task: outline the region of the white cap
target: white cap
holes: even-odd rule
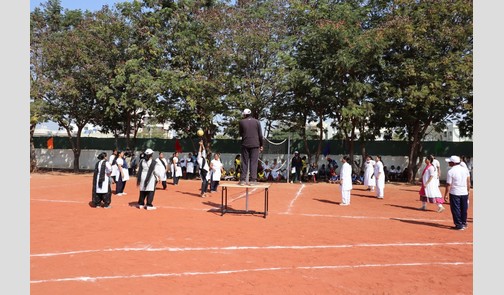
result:
[[[450,158],[446,158],[445,161],[448,162],[459,163],[461,162],[460,157],[456,156],[451,156]]]
[[[297,154],[300,152],[296,151],[293,153]]]
[[[147,149],[146,149],[145,153],[146,155],[150,155],[153,154],[153,150],[149,148]]]
[[[250,115],[251,114],[251,110],[247,108],[245,110],[244,108],[243,115]]]

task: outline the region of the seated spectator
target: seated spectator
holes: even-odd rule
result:
[[[389,170],[387,166],[384,166],[383,168],[384,170],[385,182],[390,182],[389,177]]]
[[[391,181],[396,181],[396,169],[394,165],[391,165],[389,172],[389,178],[387,178]]]
[[[262,167],[260,160],[258,163],[258,169],[257,173],[258,173],[257,177],[257,181],[264,182],[266,181],[265,171],[264,170],[263,165]]]
[[[400,166],[396,166],[395,173],[395,181],[399,181],[401,177],[402,171]]]
[[[313,180],[314,183],[317,183],[317,179],[318,169],[317,165],[315,162],[311,164],[308,170],[308,180]]]
[[[400,173],[402,174],[398,175],[398,181],[407,182],[408,180],[408,170],[407,168],[403,168],[405,169]]]
[[[265,180],[269,180],[270,179],[271,169],[271,165],[270,165],[268,160],[265,160],[263,164],[262,162],[262,166],[265,176]]]
[[[337,160],[334,160],[329,157],[326,158],[328,162],[327,169],[331,170],[332,169],[336,170],[339,166],[336,161]]]
[[[336,184],[334,183],[338,183],[339,179],[339,175],[337,174],[335,169],[331,169],[329,173],[329,183]]]
[[[228,181],[236,181],[234,168],[231,167],[229,170],[230,171],[224,171],[222,175],[223,175],[223,178],[221,179]]]
[[[354,172],[353,174],[352,172],[352,183],[355,184],[363,184],[363,175],[360,175]]]
[[[270,169],[271,170],[269,176],[268,181],[280,181],[281,179],[281,175],[280,171],[281,167],[280,162],[279,164],[276,158],[275,158],[272,163]]]
[[[321,168],[319,169],[317,177],[318,177],[319,181],[322,180],[327,180],[328,173],[326,169],[325,164],[322,164]]]

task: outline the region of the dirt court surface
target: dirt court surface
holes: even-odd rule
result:
[[[135,176],[127,182],[124,196],[112,195],[112,209],[90,207],[93,174],[73,174],[53,172],[31,174],[30,209],[30,284],[31,294],[65,295],[98,294],[370,294],[473,294],[473,228],[472,191],[469,209],[468,228],[463,231],[452,230],[453,223],[448,203],[444,212],[437,214],[435,205],[428,203],[428,211],[420,211],[419,186],[396,183],[386,183],[384,200],[378,199],[362,185],[354,185],[350,206],[339,206],[341,195],[337,184],[311,183],[299,184],[273,183],[269,189],[269,210],[266,219],[262,215],[228,213],[221,216],[221,189],[206,199],[199,196],[200,180],[181,180],[177,187],[170,180],[166,191],[158,184],[154,201],[157,210],[148,211],[134,207],[138,199]],[[229,207],[239,210],[246,207],[245,188],[228,188]],[[264,210],[264,190],[249,189],[248,210]]]

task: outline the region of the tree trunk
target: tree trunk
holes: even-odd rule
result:
[[[30,172],[36,172],[37,168],[36,163],[36,156],[34,144],[33,139],[34,132],[35,130],[36,124],[31,124],[30,127]]]

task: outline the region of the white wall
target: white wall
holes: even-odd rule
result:
[[[64,169],[73,169],[73,152],[69,149],[36,149],[37,167],[43,168]],[[82,150],[80,158],[80,170],[93,170],[96,162],[98,154],[102,152],[101,150]],[[393,165],[397,167],[399,165],[402,171],[407,166],[408,162],[408,157],[404,156],[382,156],[383,163],[389,168]],[[236,154],[221,154],[221,160],[224,164],[225,170],[234,167],[234,161]],[[261,155],[263,161],[268,160],[271,164],[276,157],[279,163],[282,158],[287,157],[287,155],[279,154],[270,154],[268,155]],[[448,166],[443,157],[438,157],[441,167],[441,180],[445,180]],[[331,158],[336,160],[341,167],[340,159],[342,155],[327,155]],[[328,164],[324,157],[320,157],[319,163],[319,167],[323,164]],[[425,166],[425,163],[418,171],[416,178],[419,178]],[[362,163],[361,156],[355,155],[353,160]],[[164,152],[166,158],[170,158],[173,152]],[[186,156],[188,153],[183,153],[180,157]],[[154,155],[155,159],[158,155],[155,151]],[[105,151],[110,155],[112,151]]]

